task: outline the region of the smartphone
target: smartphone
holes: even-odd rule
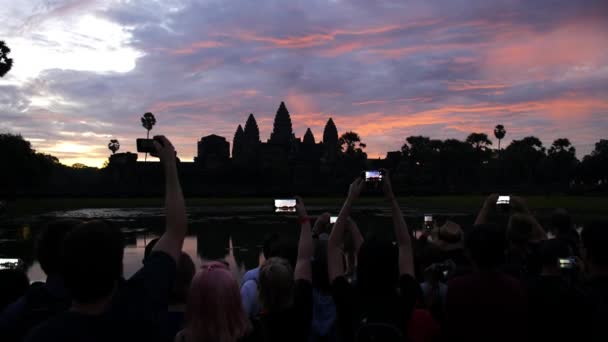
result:
[[[335,224],[335,221],[336,223],[338,217],[336,216],[331,216],[330,219],[330,224]]]
[[[576,262],[574,258],[560,258],[559,260],[559,264],[561,269],[572,269],[576,266]]]
[[[382,171],[378,170],[371,170],[369,171],[365,171],[365,181],[368,182],[381,182],[383,179],[383,175]]]
[[[0,270],[9,269],[16,269],[20,268],[23,264],[22,260],[15,258],[0,258]]]
[[[151,153],[156,152],[156,149],[154,145],[154,139],[137,139],[136,142],[137,147],[137,151],[141,153]]]
[[[500,206],[506,206],[510,205],[510,196],[499,196],[497,201],[496,204]]]
[[[274,202],[275,212],[278,213],[282,212],[291,213],[295,213],[296,211],[296,199],[275,199]]]
[[[433,226],[433,219],[432,215],[425,215],[424,218],[424,228],[427,230],[432,230]]]

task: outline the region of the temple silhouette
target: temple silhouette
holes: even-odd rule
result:
[[[391,158],[368,161],[364,153],[360,156],[350,158],[341,152],[337,127],[331,117],[327,120],[321,141],[317,141],[309,127],[302,138],[297,138],[294,133],[290,114],[285,103],[281,102],[275,114],[272,131],[269,138],[263,143],[256,118],[250,113],[244,125],[238,125],[231,143],[224,137],[214,134],[202,137],[197,143],[197,154],[193,162],[179,161],[180,174],[186,192],[197,194],[237,193],[242,194],[287,193],[300,192],[321,194],[332,189],[341,189],[360,172],[367,167],[391,167],[387,163]],[[137,160],[137,154],[127,152],[111,155],[108,167],[113,183],[121,185],[120,189],[132,189],[126,192],[146,193],[151,190],[140,184],[153,184],[160,173],[158,163],[146,163]]]

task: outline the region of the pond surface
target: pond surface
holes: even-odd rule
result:
[[[230,263],[237,276],[241,275],[244,271],[258,266],[261,256],[261,249],[265,236],[270,233],[279,232],[296,241],[299,235],[299,226],[294,215],[273,213],[273,206],[242,206],[238,207],[220,207],[188,208],[189,224],[189,232],[183,250],[191,256],[197,266],[205,259],[224,259]],[[19,258],[24,260],[31,281],[45,280],[45,276],[34,257],[34,241],[44,223],[57,218],[104,219],[114,222],[125,234],[124,275],[128,278],[141,267],[144,254],[144,248],[149,241],[159,236],[164,230],[164,210],[159,208],[105,208],[101,209],[85,209],[48,213],[29,217],[0,221],[0,258]],[[364,235],[371,230],[383,235],[392,236],[392,221],[388,208],[357,206],[353,212],[353,217]],[[412,209],[402,208],[409,226],[417,228],[422,225],[424,213]],[[473,214],[454,213],[450,215],[454,221],[464,225],[471,224],[473,220]],[[307,207],[310,216],[316,216],[326,211],[336,216],[339,208],[314,207]]]

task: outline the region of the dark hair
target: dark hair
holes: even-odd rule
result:
[[[465,247],[472,259],[480,269],[491,269],[495,268],[504,262],[506,245],[506,240],[504,231],[500,229],[497,226],[490,224],[475,225],[465,236]]]
[[[594,264],[602,266],[608,266],[608,250],[606,247],[608,244],[608,224],[605,222],[596,221],[584,226],[582,237],[583,245],[587,253],[586,257]]]
[[[190,285],[195,273],[195,266],[190,256],[186,252],[181,252],[177,267],[175,279],[172,291],[170,297],[170,303],[177,304],[186,303],[187,298]]]
[[[524,214],[516,213],[511,216],[509,220],[507,235],[509,242],[519,245],[526,244],[530,239],[534,226],[534,222],[532,217],[528,214]]]
[[[357,275],[357,285],[360,290],[365,293],[381,293],[395,289],[398,281],[399,272],[398,271],[398,248],[390,241],[373,235],[366,238],[360,248],[358,256]]]
[[[281,235],[277,235],[272,241],[269,245],[268,255],[267,259],[278,257],[286,259],[290,264],[293,269],[295,269],[296,259],[297,259],[298,247],[297,243],[293,240]]]
[[[276,243],[280,236],[279,234],[275,232],[276,233],[272,233],[265,236],[263,244],[263,254],[265,259],[269,259],[271,257],[273,245]]]
[[[35,249],[36,258],[46,275],[61,274],[61,265],[62,267],[61,257],[64,241],[69,232],[73,230],[77,226],[83,222],[81,220],[71,219],[63,219],[50,222],[45,225],[36,242],[36,251]]]
[[[551,219],[552,227],[556,234],[567,233],[573,230],[573,226],[571,217],[565,209],[556,209],[552,214]]]
[[[96,220],[79,225],[67,236],[64,246],[64,270],[65,284],[75,301],[86,303],[92,302],[110,294],[122,276],[123,248],[124,250],[123,236],[118,228],[106,221]]]
[[[145,261],[150,255],[153,249],[158,242],[159,240],[159,238],[154,238],[145,246],[144,253],[144,257],[143,261],[145,262]]]
[[[2,269],[0,272],[0,284],[2,284],[2,291],[0,291],[0,313],[8,305],[12,303],[20,297],[25,294],[29,286],[29,280],[24,270],[18,269]]]
[[[552,239],[548,240],[545,240],[541,242],[539,249],[540,260],[543,266],[557,266],[559,258],[567,258],[572,256],[572,252],[566,242],[562,240],[556,239]]]
[[[312,269],[312,279],[313,287],[324,293],[329,293],[331,289],[329,281],[328,270],[327,256],[328,250],[328,240],[314,240],[315,246],[313,259],[311,263]]]

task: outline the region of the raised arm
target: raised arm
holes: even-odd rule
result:
[[[184,199],[177,172],[176,159],[176,152],[171,142],[163,136],[156,136],[154,143],[156,150],[155,155],[159,157],[164,169],[165,179],[165,202],[166,230],[153,249],[153,251],[161,251],[171,256],[177,263],[180,257],[184,239],[187,233],[187,217]]]
[[[490,214],[494,211],[496,207],[496,203],[498,199],[498,194],[491,194],[486,199],[475,221],[475,225],[479,225],[486,224],[490,222]]]
[[[347,227],[351,234],[353,245],[353,251],[355,256],[357,256],[360,248],[364,241],[364,240],[363,236],[362,236],[357,224],[351,217],[348,218]]]
[[[525,200],[520,197],[515,196],[511,197],[511,201],[512,211],[525,214],[529,216],[533,223],[533,228],[532,233],[531,240],[536,242],[548,239],[547,238],[547,234],[543,228],[532,213],[527,205]]]
[[[353,202],[357,199],[365,184],[364,180],[359,177],[350,185],[348,196],[339,214],[328,241],[328,271],[330,284],[338,277],[344,275],[344,265],[340,245],[344,240],[344,232],[348,219],[350,215]]]
[[[393,192],[389,172],[385,170],[385,175],[383,183],[383,190],[390,204],[396,238],[399,250],[399,271],[400,275],[408,274],[414,277],[413,247],[408,229],[399,205]]]
[[[304,280],[312,282],[312,275],[311,260],[313,256],[314,250],[311,227],[310,221],[304,204],[302,198],[296,197],[297,202],[296,207],[299,221],[301,225],[301,229],[298,247],[297,259],[294,274],[294,280]]]

